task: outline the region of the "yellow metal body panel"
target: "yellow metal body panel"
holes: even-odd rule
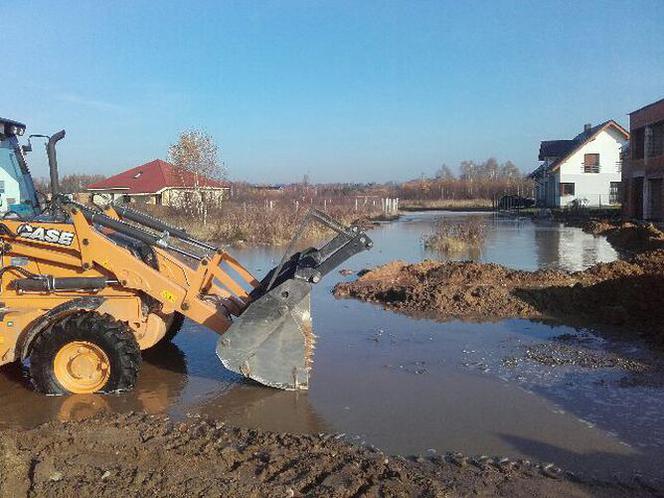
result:
[[[232,324],[231,315],[239,315],[251,300],[249,292],[258,285],[257,280],[226,252],[219,251],[193,265],[161,248],[153,248],[159,270],[149,265],[90,224],[79,210],[73,207],[69,208],[71,223],[29,222],[7,219],[1,221],[0,242],[2,272],[0,278],[0,365],[20,359],[25,352],[25,343],[49,314],[61,308],[75,311],[80,299],[95,297],[100,303],[95,309],[102,313],[107,313],[131,327],[141,348],[145,349],[157,343],[165,335],[167,318],[176,311],[218,333],[223,333]],[[14,288],[13,281],[25,278],[19,269],[35,274],[57,277],[100,277],[119,282],[95,291],[64,291],[22,292]],[[224,270],[225,265],[243,280],[239,284]],[[145,296],[149,296],[158,309],[146,310]]]

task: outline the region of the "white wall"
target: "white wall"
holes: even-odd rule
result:
[[[0,181],[4,181],[4,193],[0,188],[0,212],[4,212],[8,211],[10,202],[13,203],[21,203],[19,185],[17,181],[8,174],[4,169],[0,168]]]
[[[609,205],[610,182],[621,182],[620,159],[620,149],[627,141],[622,134],[613,128],[609,128],[599,133],[592,141],[586,144],[577,151],[560,166],[560,183],[575,183],[575,195],[562,197],[560,201],[560,206],[565,206],[576,199],[587,199],[590,206]],[[600,157],[600,173],[583,173],[584,155],[588,153],[598,153]]]

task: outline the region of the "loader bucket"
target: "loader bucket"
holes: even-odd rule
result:
[[[225,367],[268,386],[289,390],[307,389],[314,342],[310,310],[310,284],[300,280],[286,280],[252,303],[223,335],[217,344],[217,353]]]
[[[313,284],[319,282],[322,277],[355,254],[371,248],[373,244],[370,238],[356,227],[344,227],[315,209],[307,215],[278,266],[272,269],[252,294],[252,300],[219,340],[216,351],[218,356],[226,368],[268,386],[288,390],[308,389],[309,373],[312,365],[315,338],[312,327],[310,292]],[[338,233],[335,237],[319,249],[313,248],[288,256],[299,235],[303,233],[307,223],[312,220],[324,224]]]

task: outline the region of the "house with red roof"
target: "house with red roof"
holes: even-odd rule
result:
[[[87,186],[87,191],[92,194],[102,194],[108,197],[111,201],[129,202],[142,202],[150,204],[172,206],[179,206],[195,197],[211,202],[219,202],[230,194],[230,183],[206,177],[178,167],[159,158],[144,164],[127,170],[103,180]]]

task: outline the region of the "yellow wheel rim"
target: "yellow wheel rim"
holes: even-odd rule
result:
[[[105,352],[96,344],[84,341],[73,341],[63,346],[57,353],[54,359],[54,372],[57,380],[63,388],[72,393],[82,394],[93,393],[103,388],[110,378],[111,370],[109,359]]]

